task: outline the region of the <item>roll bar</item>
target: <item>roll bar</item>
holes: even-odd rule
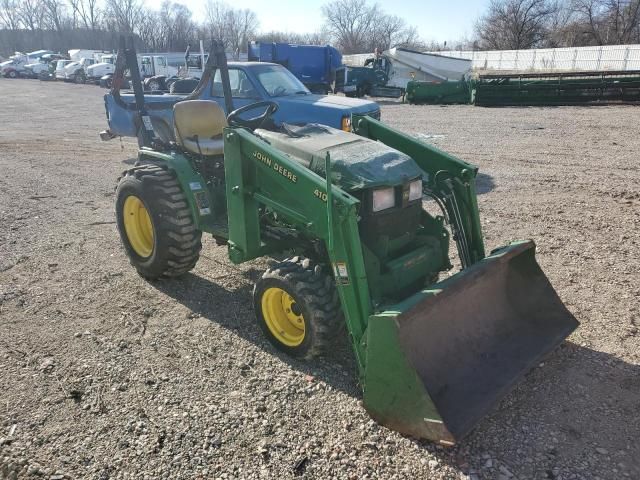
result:
[[[210,53],[204,68],[202,77],[194,91],[187,96],[179,100],[172,100],[156,102],[145,104],[144,93],[133,37],[127,42],[124,36],[120,36],[119,45],[116,58],[115,69],[112,80],[111,94],[116,104],[125,110],[137,112],[142,128],[144,146],[150,146],[155,137],[150,118],[147,113],[150,110],[160,110],[171,108],[180,101],[199,99],[209,82],[215,75],[216,69],[220,69],[225,105],[228,114],[234,110],[231,93],[227,60],[224,45],[221,41],[212,40],[210,49]],[[125,75],[128,70],[130,75],[135,101],[131,102],[124,101],[121,96],[121,90],[125,80]]]

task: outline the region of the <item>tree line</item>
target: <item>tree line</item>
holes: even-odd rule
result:
[[[393,45],[404,45],[416,48],[426,48],[415,27],[409,26],[402,18],[388,14],[368,0],[336,0],[321,7],[325,21],[318,31],[304,34],[279,31],[260,32],[258,15],[250,9],[235,8],[222,0],[208,0],[204,7],[204,17],[197,21],[188,7],[170,0],[164,0],[158,9],[149,8],[140,0],[18,0],[0,0],[0,52],[27,51],[44,48],[62,52],[74,48],[113,50],[117,47],[117,39],[121,33],[136,36],[137,48],[147,51],[182,51],[202,38],[207,44],[211,38],[222,39],[229,51],[237,53],[246,52],[247,43],[252,40],[272,42],[277,41],[318,45],[333,44],[347,53],[371,52],[375,47],[386,49]]]
[[[44,48],[62,52],[75,48],[115,50],[121,33],[134,36],[138,49],[146,51],[184,51],[188,44],[197,45],[198,40],[222,39],[229,51],[238,54],[245,52],[248,41],[284,42],[321,45],[332,44],[346,54],[372,52],[375,48],[386,49],[397,45],[419,50],[464,49],[523,49],[539,47],[565,47],[640,43],[640,0],[492,0],[483,16],[477,20],[472,37],[443,44],[425,41],[416,28],[397,16],[386,12],[371,0],[332,0],[321,7],[323,23],[318,31],[303,34],[279,31],[261,32],[258,15],[250,9],[235,8],[221,0],[206,0],[203,18],[196,20],[187,6],[168,0],[164,0],[158,9],[149,8],[140,0],[0,0],[0,53],[9,54],[15,51],[28,51]]]
[[[483,50],[494,49],[498,50],[612,45],[640,43],[640,0],[492,0],[485,15],[480,18],[476,24],[472,47]]]

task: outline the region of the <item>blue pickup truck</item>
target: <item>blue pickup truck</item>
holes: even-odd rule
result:
[[[292,124],[320,123],[339,129],[350,130],[350,114],[365,114],[380,119],[380,108],[375,102],[332,95],[332,96],[312,94],[292,73],[279,64],[252,62],[229,62],[228,67],[234,109],[259,101],[268,100],[277,102],[279,108],[272,118],[276,126],[286,123]],[[111,92],[104,97],[109,129],[106,133],[111,138],[118,136],[137,137],[141,143],[142,129],[139,120],[134,111],[126,109],[119,105]],[[156,134],[164,141],[175,141],[173,126],[173,109],[168,107],[157,109],[149,108],[149,114]],[[199,98],[215,101],[226,111],[219,69],[200,94]],[[185,95],[167,94],[146,94],[143,99],[150,108],[154,102],[176,102],[182,99]],[[134,102],[133,94],[121,94],[120,99],[127,103]]]

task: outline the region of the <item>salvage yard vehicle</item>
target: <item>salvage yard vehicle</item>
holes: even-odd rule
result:
[[[248,61],[260,61],[281,64],[297,77],[311,92],[327,94],[332,90],[332,84],[335,78],[335,70],[342,65],[342,56],[338,50],[328,45],[303,45],[284,43],[250,41],[247,48]]]
[[[351,133],[316,123],[276,126],[268,120],[280,109],[275,99],[235,106],[223,45],[215,42],[200,88],[219,72],[227,115],[216,101],[188,100],[172,103],[176,142],[167,143],[155,135],[137,71],[132,76],[136,102],[126,104],[117,94],[113,100],[140,117],[144,142],[135,165],[121,176],[116,192],[116,221],[125,252],[141,276],[150,279],[181,276],[193,268],[200,257],[202,233],[211,234],[219,244],[226,245],[230,261],[237,264],[264,256],[279,258],[256,283],[253,293],[257,324],[275,347],[295,357],[311,358],[332,346],[345,323],[356,359],[366,409],[376,421],[402,433],[451,445],[459,441],[516,381],[566,338],[579,324],[562,303],[536,261],[533,241],[518,241],[485,254],[475,189],[476,167],[395,130],[366,115],[353,115]],[[454,239],[462,270],[439,281],[439,276],[453,268],[448,254],[450,239]],[[123,45],[118,55],[133,66],[136,51]],[[441,214],[430,214],[422,203],[424,195],[434,200]],[[114,83],[121,81],[123,65],[116,69]]]
[[[4,62],[0,63],[0,76],[13,79],[21,77],[25,71],[25,67],[28,61],[26,56],[11,56],[10,59]]]
[[[25,76],[32,78],[39,78],[43,74],[49,74],[55,69],[56,63],[59,60],[64,59],[64,56],[57,54],[45,54],[41,56],[38,62],[25,65]]]
[[[380,107],[373,101],[312,94],[298,79],[285,68],[277,64],[254,62],[229,62],[231,90],[235,105],[240,106],[260,101],[276,101],[280,107],[270,118],[277,126],[283,123],[296,124],[305,124],[311,122],[318,122],[336,128],[349,130],[352,113],[369,115],[375,118],[380,118]],[[180,100],[189,99],[213,100],[226,110],[220,72],[212,75],[207,84],[203,84],[188,96],[177,94],[145,94],[145,101],[150,118],[158,135],[165,141],[175,141],[172,104]],[[140,145],[142,130],[140,121],[136,113],[122,106],[113,92],[104,96],[109,129],[102,134],[104,138],[114,138],[118,136],[137,137]],[[117,98],[130,105],[134,99],[132,94],[120,94],[118,88]]]
[[[202,75],[203,71],[203,65],[206,61],[207,55],[200,53],[195,53],[189,54],[186,58],[184,53],[174,53],[169,53],[139,56],[141,74],[145,78],[144,83],[145,90],[152,91],[168,91],[172,82],[187,77],[199,79]]]
[[[342,66],[336,72],[334,92],[343,92],[347,95],[361,97],[365,95],[396,98],[404,95],[409,81],[435,82],[440,83],[461,82],[470,76],[472,63],[470,60],[420,52],[400,47],[395,47],[383,52],[376,50],[373,57],[366,60],[364,66]]]
[[[74,63],[70,60],[58,60],[56,63],[55,71],[54,72],[54,76],[56,80],[65,80],[66,78],[65,72],[64,68],[71,63]]]
[[[64,67],[65,77],[65,81],[74,82],[74,83],[83,84],[86,82],[87,76],[86,72],[86,68],[96,63],[96,60],[92,58],[83,58],[77,62],[73,62],[69,64]]]
[[[108,74],[112,74],[115,70],[115,66],[116,54],[106,54],[108,55],[103,55],[98,63],[95,63],[86,67],[86,80],[93,83],[99,84],[100,78]]]

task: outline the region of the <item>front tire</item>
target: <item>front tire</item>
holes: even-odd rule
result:
[[[137,270],[140,275],[148,279],[180,276],[191,270],[197,262],[201,248],[201,231],[197,230],[186,198],[174,174],[156,165],[142,165],[126,172],[120,180],[116,190],[116,220],[122,243],[131,263]]]
[[[267,270],[254,287],[254,307],[258,324],[270,342],[278,349],[292,356],[302,358],[312,358],[326,351],[341,330],[342,315],[340,302],[333,278],[324,271],[321,266],[313,263],[309,258],[293,257],[277,264]]]

